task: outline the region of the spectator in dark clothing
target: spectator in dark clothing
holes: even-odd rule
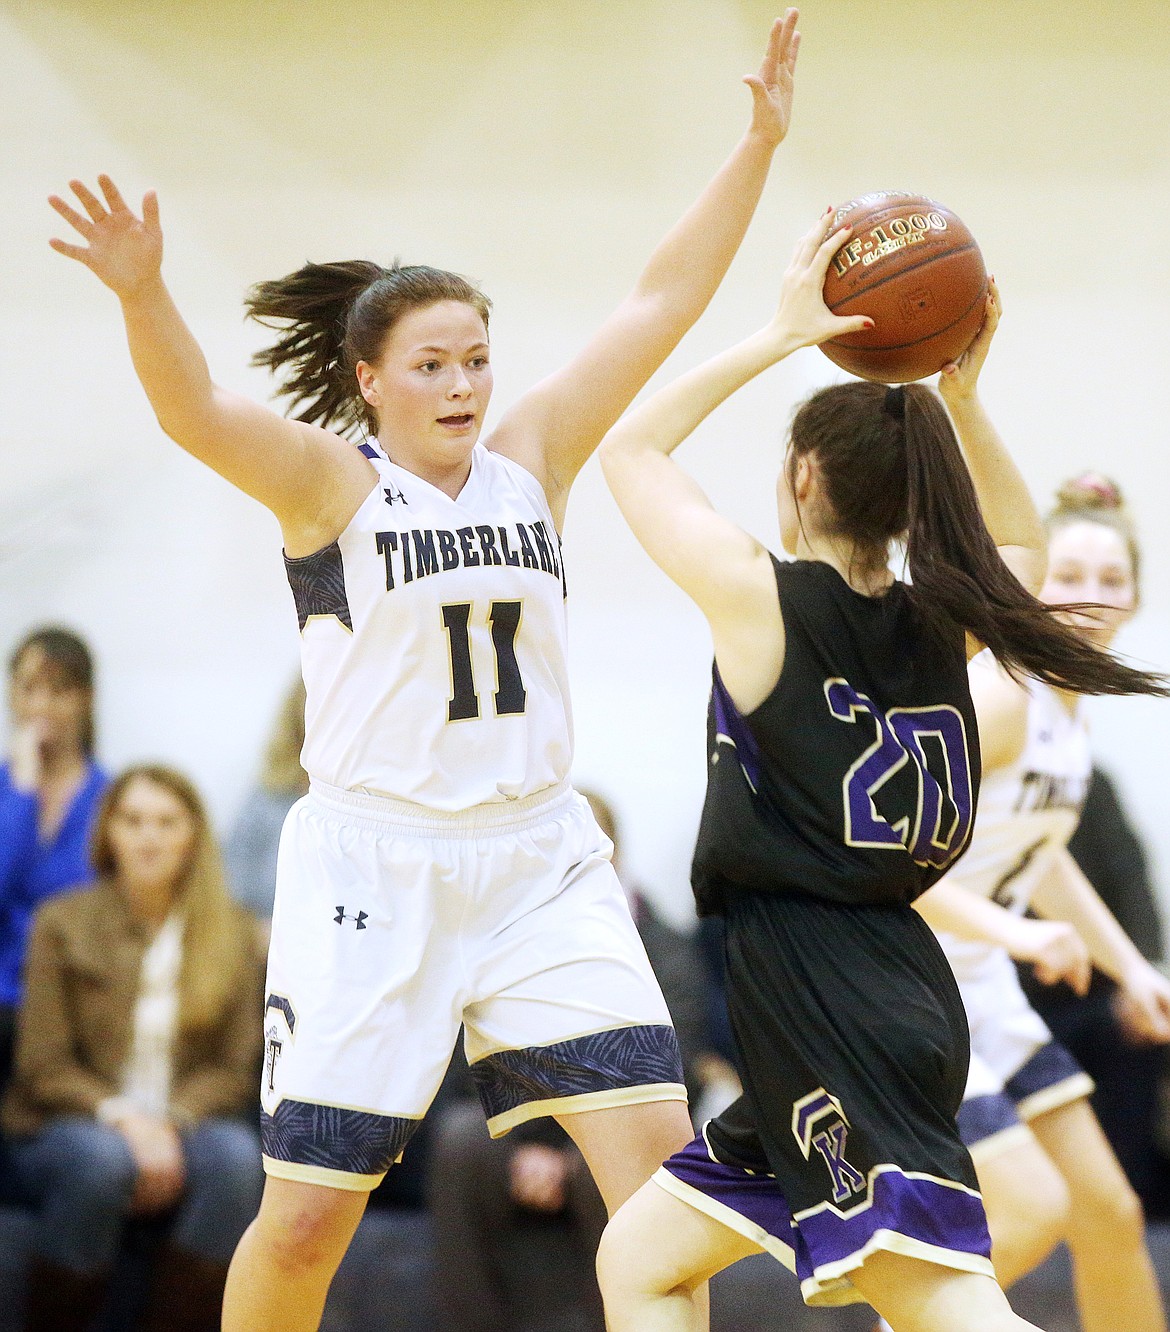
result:
[[[436,1284],[450,1332],[603,1332],[604,1318],[594,1274],[594,1254],[606,1221],[605,1208],[581,1156],[564,1131],[550,1118],[519,1125],[502,1139],[492,1141],[468,1080],[468,1095],[438,1113],[431,1152],[430,1199],[436,1234]],[[739,1093],[733,1073],[708,1040],[706,966],[694,939],[672,928],[641,893],[628,890],[631,910],[675,1024],[692,1107],[708,1087],[722,1080],[729,1100]],[[585,792],[600,825],[615,844],[614,860],[620,872],[617,831],[612,811],[598,796]],[[549,1253],[557,1254],[555,1272],[548,1271]],[[556,1244],[549,1239],[552,1229],[561,1231]]]
[[[1081,999],[1065,983],[1049,986],[1038,983],[1030,966],[1022,966],[1019,975],[1029,999],[1053,1033],[1097,1083],[1091,1104],[1133,1187],[1151,1213],[1165,1212],[1168,1201],[1162,1181],[1166,1170],[1155,1145],[1159,1086],[1166,1063],[1165,1048],[1145,1043],[1127,1012],[1124,996],[1112,980],[1095,970],[1088,994]],[[1069,850],[1106,905],[1147,960],[1160,963],[1165,955],[1161,924],[1144,850],[1109,776],[1094,767],[1080,823],[1069,844]]]
[[[22,993],[22,972],[31,918],[39,904],[57,892],[92,880],[88,843],[93,819],[108,778],[94,761],[93,662],[87,646],[76,634],[58,627],[44,627],[27,635],[10,655],[9,666],[10,729],[7,761],[0,766],[0,1090],[7,1081],[11,1066],[14,1024]]]

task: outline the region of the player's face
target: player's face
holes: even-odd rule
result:
[[[452,467],[466,461],[480,433],[493,385],[486,328],[479,313],[468,304],[450,299],[407,313],[391,328],[376,363],[359,362],[358,375],[364,398],[375,408],[379,422],[379,440],[393,459],[412,470]]]
[[[185,804],[168,788],[144,776],[132,778],[120,795],[107,827],[118,879],[133,893],[135,888],[170,891],[177,888],[188,869],[196,837],[195,823]]]
[[[1068,602],[1100,603],[1100,610],[1062,614],[1062,618],[1081,635],[1098,647],[1107,647],[1120,628],[1133,614],[1137,605],[1137,590],[1129,551],[1123,536],[1110,526],[1084,519],[1061,526],[1049,537],[1047,578],[1040,592],[1040,599],[1049,604]]]
[[[90,706],[89,691],[69,680],[39,645],[34,644],[23,652],[15,665],[10,686],[10,703],[14,721],[19,726],[30,725],[36,728],[43,748],[57,750],[79,748]]]

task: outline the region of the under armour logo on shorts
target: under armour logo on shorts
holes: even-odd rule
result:
[[[335,924],[342,925],[345,920],[351,920],[355,922],[355,928],[358,930],[363,930],[367,928],[365,922],[368,918],[368,914],[361,910],[355,915],[350,915],[346,913],[343,905],[339,905],[335,908],[337,913],[334,918]]]

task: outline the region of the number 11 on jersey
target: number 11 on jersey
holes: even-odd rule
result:
[[[523,603],[519,601],[492,601],[488,614],[495,659],[497,687],[492,697],[496,716],[523,714],[525,710],[526,694],[515,652],[515,643],[522,616]],[[452,693],[448,705],[448,721],[476,719],[481,715],[479,696],[475,689],[469,626],[474,604],[463,602],[446,604],[441,608],[443,625],[448,637]]]

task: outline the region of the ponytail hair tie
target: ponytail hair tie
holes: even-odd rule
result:
[[[886,388],[883,403],[883,411],[900,423],[904,423],[905,411],[905,397],[903,385],[892,385]]]

